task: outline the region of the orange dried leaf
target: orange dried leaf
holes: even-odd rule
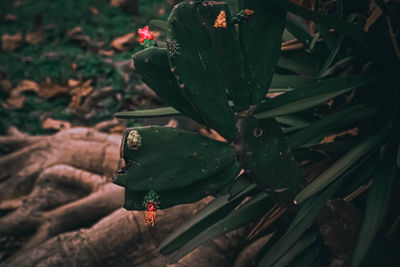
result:
[[[15,91],[13,90],[20,92],[26,91],[30,91],[39,92],[39,86],[35,81],[29,80],[24,80],[20,82],[17,87],[12,90]]]
[[[324,137],[321,143],[331,143],[335,141],[337,137],[341,137],[346,135],[357,136],[359,128],[357,127],[355,127],[355,128],[344,131],[337,134],[335,134],[328,136]]]
[[[226,142],[228,141],[224,138],[218,133],[215,130],[211,129],[208,131],[204,128],[200,128],[199,130],[200,134],[201,134],[211,139],[222,142]]]
[[[2,103],[2,106],[6,109],[17,109],[22,108],[25,100],[25,96],[23,95],[15,95],[15,96],[8,97],[6,101]]]
[[[66,121],[59,120],[55,120],[51,118],[46,118],[46,119],[42,121],[42,128],[45,129],[50,129],[59,130],[64,129],[71,128],[71,123]]]
[[[109,56],[113,56],[114,55],[114,51],[112,50],[106,50],[100,49],[98,53],[99,53],[99,55]]]
[[[69,105],[70,109],[79,109],[81,106],[82,98],[90,94],[93,90],[93,86],[91,86],[92,80],[88,80],[82,83],[80,81],[69,79],[68,83],[71,89],[69,92],[71,96],[71,101]]]
[[[2,38],[2,49],[6,51],[13,51],[20,47],[21,43],[22,43],[23,37],[21,33],[20,32],[13,35],[7,34],[3,34]]]
[[[82,32],[82,28],[81,26],[77,26],[67,32],[66,36],[70,38],[74,36],[74,35],[81,34]]]
[[[136,40],[136,34],[133,32],[119,37],[112,41],[111,45],[114,49],[118,50],[122,50],[124,49],[124,45],[131,44],[129,43],[134,43]]]
[[[43,40],[43,31],[39,30],[37,30],[37,31],[29,33],[26,34],[25,38],[25,42],[29,43],[30,44],[36,45],[37,44]]]
[[[110,2],[110,6],[114,7],[118,7],[126,3],[126,0],[111,0]]]
[[[366,32],[368,32],[370,27],[372,26],[383,13],[382,9],[378,6],[376,6],[372,13],[367,19],[363,30]]]
[[[10,92],[11,91],[12,85],[10,81],[8,80],[1,80],[0,82],[0,86],[2,90],[6,92]]]
[[[39,96],[42,97],[47,98],[51,98],[59,94],[63,94],[68,93],[69,89],[69,88],[55,84],[52,83],[51,79],[47,77],[45,82],[41,83],[40,85],[40,89],[38,93]]]
[[[17,19],[18,19],[16,15],[12,14],[5,14],[4,19],[6,21],[17,21]]]
[[[95,15],[99,14],[99,10],[95,7],[91,6],[90,9],[90,11],[93,12],[91,13]]]
[[[70,87],[74,87],[78,86],[81,82],[82,81],[72,79],[68,79],[68,86]]]

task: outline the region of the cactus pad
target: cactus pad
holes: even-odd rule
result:
[[[180,90],[192,104],[195,109],[199,111],[205,123],[210,127],[214,129],[227,139],[232,141],[236,139],[238,134],[235,124],[235,119],[233,112],[228,103],[227,90],[227,85],[220,68],[217,52],[213,48],[213,40],[210,35],[208,21],[203,20],[199,10],[204,5],[210,5],[216,10],[217,14],[210,23],[213,29],[214,22],[221,10],[219,2],[213,1],[211,2],[183,2],[175,6],[168,20],[167,42],[168,46],[170,66],[174,69],[174,73]]]
[[[181,203],[187,203],[196,201],[210,194],[218,192],[220,188],[234,179],[238,174],[240,170],[235,158],[235,151],[230,145],[210,139],[198,134],[174,128],[154,126],[148,127],[138,127],[134,129],[126,129],[121,147],[121,153],[126,163],[126,168],[119,173],[115,183],[126,188],[126,200],[125,207],[129,209],[143,209],[143,199],[149,191],[155,191],[160,197],[160,208],[164,208]],[[137,132],[141,137],[141,145],[136,151],[128,148],[128,139],[132,132]]]

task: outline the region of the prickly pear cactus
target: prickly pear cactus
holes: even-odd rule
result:
[[[233,185],[241,170],[255,181],[261,189],[268,191],[285,191],[290,197],[297,192],[300,175],[281,130],[275,121],[259,121],[251,116],[253,109],[249,104],[258,104],[264,100],[280,50],[281,36],[285,20],[285,14],[270,1],[250,1],[244,0],[239,2],[242,8],[237,15],[232,15],[226,2],[220,1],[184,1],[175,6],[170,15],[166,24],[167,37],[166,42],[167,49],[157,47],[157,42],[146,27],[140,30],[144,49],[133,55],[135,69],[149,86],[167,103],[183,114],[218,132],[227,142],[215,141],[201,135],[178,129],[154,126],[130,128],[125,131],[121,148],[121,155],[127,165],[118,173],[115,183],[125,187],[125,209],[145,210],[144,200],[154,193],[158,196],[157,207],[163,209],[174,205],[193,202],[210,195],[216,195]],[[279,174],[280,167],[288,169],[284,172]]]

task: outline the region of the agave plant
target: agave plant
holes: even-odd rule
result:
[[[392,43],[377,21],[377,29],[367,32],[362,29],[365,20],[361,13],[351,13],[351,7],[338,0],[330,4],[328,14],[309,10],[287,0],[239,0],[233,12],[224,1],[184,1],[174,7],[167,22],[154,21],[149,24],[166,30],[166,41],[154,41],[151,34],[142,40],[146,48],[133,55],[134,67],[144,80],[169,107],[118,113],[118,118],[135,118],[183,115],[219,133],[226,142],[213,140],[200,134],[180,129],[156,126],[135,127],[125,130],[120,154],[127,164],[118,174],[115,182],[125,187],[125,208],[134,210],[163,209],[179,204],[195,202],[211,194],[216,199],[169,236],[159,248],[162,254],[173,254],[173,259],[177,260],[208,240],[262,218],[252,232],[253,236],[270,232],[274,234],[254,261],[259,266],[309,266],[316,263],[327,250],[320,233],[314,226],[314,219],[331,199],[343,199],[357,204],[365,213],[351,265],[360,266],[372,261],[365,258],[370,248],[378,258],[377,243],[394,244],[395,238],[384,237],[385,229],[396,227],[394,218],[387,220],[388,211],[399,203],[398,191],[399,141],[399,65]],[[382,2],[383,16],[393,20],[398,19],[391,6]],[[290,223],[270,224],[284,217],[290,219]],[[308,31],[310,20],[314,25],[312,34]]]

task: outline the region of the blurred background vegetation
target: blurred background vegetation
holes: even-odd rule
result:
[[[75,125],[92,125],[102,121],[112,119],[114,113],[126,108],[131,109],[152,105],[152,101],[144,101],[139,95],[143,95],[143,87],[135,88],[142,83],[133,75],[130,65],[131,55],[139,49],[137,30],[145,25],[151,18],[166,19],[175,1],[151,0],[125,1],[91,0],[67,1],[53,1],[49,0],[31,1],[27,0],[15,1],[8,0],[0,2],[0,35],[2,39],[2,48],[0,52],[0,79],[1,83],[0,96],[0,130],[3,134],[10,124],[30,134],[44,134],[58,129],[44,129],[43,122],[48,118],[65,121]]]

